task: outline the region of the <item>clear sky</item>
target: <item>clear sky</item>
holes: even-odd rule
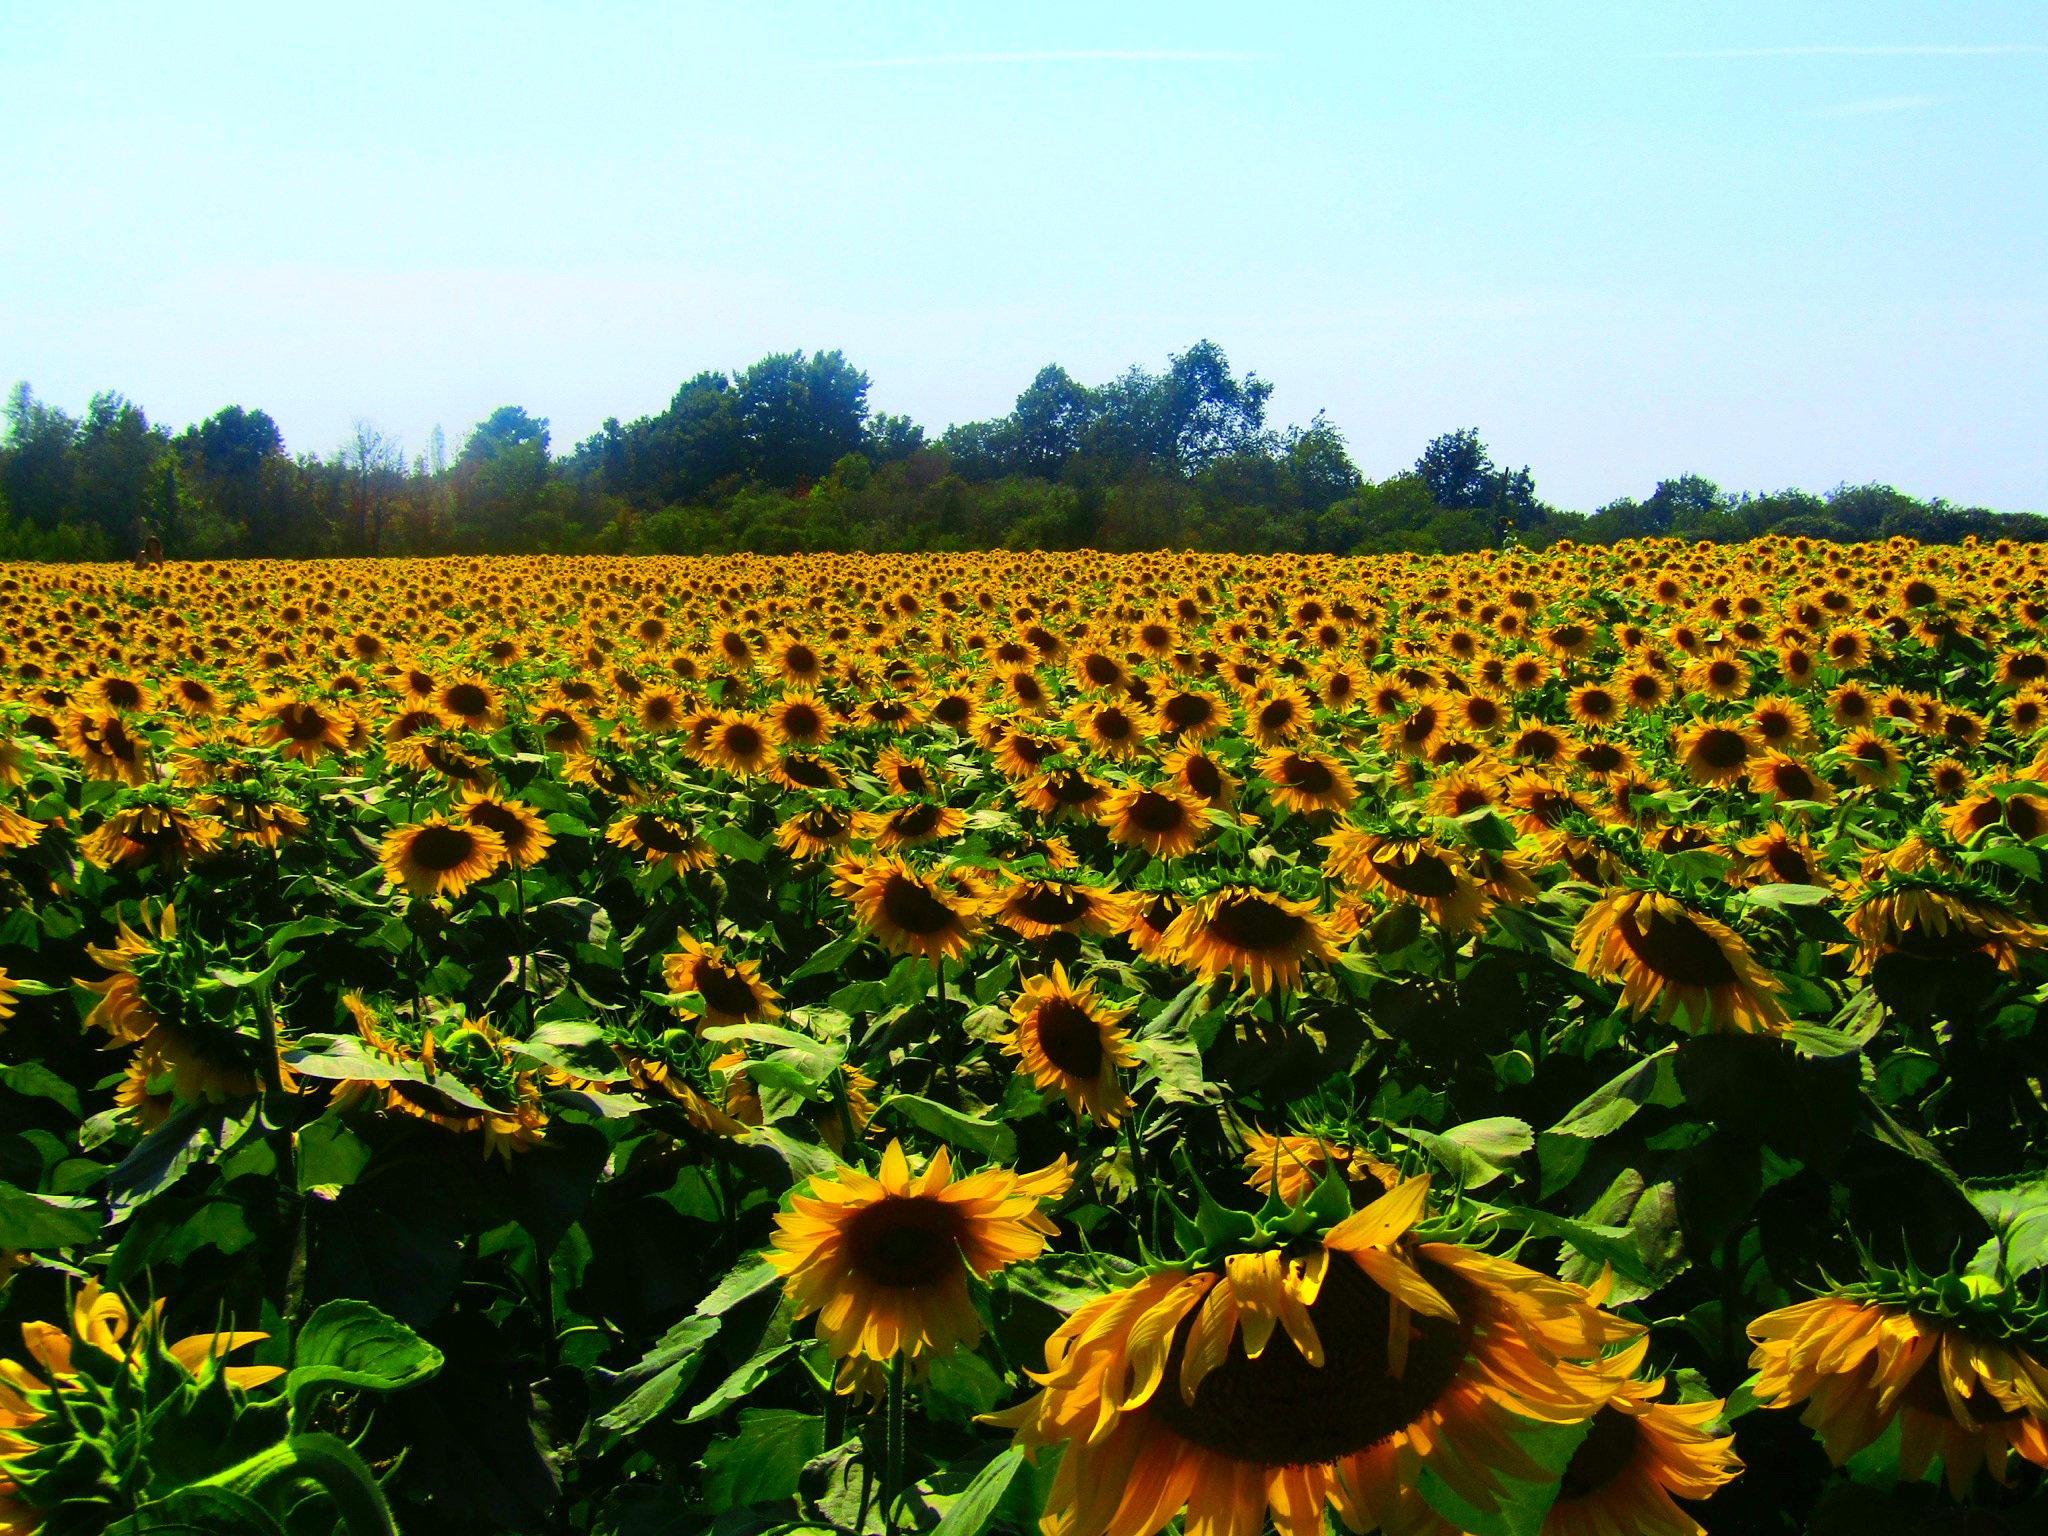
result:
[[[1368,475],[1401,469],[1437,431],[1477,425],[1502,461],[1531,464],[1545,499],[1583,510],[1689,470],[1747,490],[1870,479],[2004,509],[2048,509],[2048,3],[1672,3],[938,4],[39,5],[0,0],[0,374],[72,410],[114,387],[175,428],[231,402],[269,409],[294,450],[331,451],[361,416],[419,448],[437,422],[454,445],[498,403],[548,416],[562,448],[603,421],[658,410],[687,375],[789,348],[842,348],[874,377],[873,402],[935,428],[1001,412],[1047,361],[1091,383],[1209,336],[1276,386],[1281,421],[1329,412]]]

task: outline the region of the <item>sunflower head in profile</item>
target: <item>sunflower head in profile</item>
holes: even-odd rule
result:
[[[716,862],[716,853],[697,831],[693,819],[681,812],[656,805],[627,811],[607,827],[606,840],[638,856],[648,868],[664,868],[677,875],[710,869]]]
[[[380,847],[379,860],[389,884],[402,887],[414,897],[459,896],[471,885],[487,878],[507,860],[506,844],[499,834],[488,827],[435,813],[418,822],[401,826],[386,834]]]
[[[1974,955],[1987,956],[2002,972],[2017,972],[2022,955],[2048,949],[2048,928],[2028,919],[1997,887],[1969,873],[1916,834],[1891,851],[1866,861],[1862,877],[1847,894],[1844,921],[1858,946],[1851,960],[1852,974],[1869,975],[1885,957],[1895,955],[1922,962],[1952,962]]]
[[[1166,938],[1174,921],[1185,909],[1185,903],[1172,891],[1142,891],[1129,893],[1126,900],[1124,920],[1118,931],[1140,956],[1166,963]]]
[[[1417,906],[1441,932],[1456,934],[1472,932],[1482,925],[1492,903],[1472,873],[1465,852],[1426,836],[1346,826],[1319,841],[1328,851],[1325,870],[1359,890],[1376,892],[1395,904]]]
[[[1194,969],[1205,982],[1227,974],[1261,996],[1277,988],[1293,991],[1299,987],[1305,961],[1328,962],[1335,958],[1335,936],[1326,920],[1310,903],[1248,885],[1227,885],[1189,902],[1167,931],[1159,957],[1175,965]]]
[[[971,1279],[985,1280],[1007,1265],[1035,1258],[1057,1230],[1041,1205],[1063,1196],[1072,1182],[1065,1159],[1028,1175],[996,1167],[955,1179],[948,1151],[938,1150],[921,1172],[914,1172],[900,1142],[891,1141],[876,1175],[850,1166],[813,1178],[778,1216],[769,1256],[800,1316],[817,1315],[816,1334],[841,1365],[837,1388],[848,1393],[864,1385],[873,1369],[901,1356],[914,1372],[958,1348],[978,1344],[983,1330],[972,1300]]]
[[[1140,847],[1159,858],[1177,858],[1193,850],[1208,832],[1205,806],[1170,781],[1157,787],[1131,783],[1112,792],[1104,801],[1098,814],[1112,841],[1123,847]]]
[[[1637,1019],[1648,1016],[1691,1032],[1777,1033],[1791,1025],[1782,1001],[1783,984],[1757,961],[1746,941],[1721,921],[1669,894],[1624,888],[1591,905],[1581,917],[1574,934],[1577,968],[1592,977],[1621,984],[1625,1003]]]
[[[1020,1057],[1020,1070],[1041,1090],[1061,1092],[1073,1113],[1112,1128],[1129,1112],[1131,1102],[1118,1073],[1137,1064],[1121,1024],[1132,1009],[1110,1007],[1098,996],[1092,979],[1072,985],[1063,965],[1056,963],[1051,974],[1031,977],[1010,1009],[1011,1029],[993,1038],[1005,1053]]]
[[[1428,1180],[1409,1180],[1320,1235],[1268,1234],[1244,1217],[1243,1235],[1151,1273],[1078,1309],[1050,1339],[1039,1394],[984,1421],[1011,1429],[1026,1450],[1065,1447],[1046,1503],[1048,1536],[1152,1536],[1181,1514],[1189,1531],[1255,1533],[1270,1519],[1283,1536],[1321,1536],[1332,1514],[1352,1530],[1447,1530],[1413,1493],[1425,1467],[1481,1508],[1499,1508],[1509,1477],[1529,1464],[1513,1438],[1524,1422],[1585,1423],[1613,1396],[1620,1378],[1604,1352],[1641,1330],[1600,1310],[1582,1290],[1463,1245],[1417,1240]]]
[[[1400,1171],[1394,1166],[1349,1145],[1340,1138],[1298,1134],[1269,1135],[1255,1130],[1246,1130],[1243,1162],[1248,1186],[1291,1207],[1302,1205],[1332,1172],[1345,1183],[1353,1207],[1364,1209],[1395,1188],[1401,1181]]]
[[[1762,831],[1736,841],[1730,850],[1737,863],[1731,878],[1735,883],[1753,885],[1787,884],[1796,885],[1830,886],[1834,883],[1805,834],[1774,821]]]
[[[1815,1432],[1831,1462],[1839,1466],[1898,1424],[1900,1474],[1921,1480],[1938,1457],[1952,1495],[1966,1500],[1981,1469],[2004,1485],[2014,1455],[2048,1469],[2048,1353],[2036,1342],[2043,1336],[2038,1304],[2028,1306],[2010,1289],[1987,1287],[1961,1275],[1886,1270],[1866,1263],[1866,1278],[1759,1317],[1747,1329],[1753,1342],[1751,1391],[1760,1406],[1779,1409],[1806,1403],[1801,1421]]]
[[[175,906],[167,903],[159,909],[145,905],[139,913],[138,926],[130,926],[125,916],[118,919],[116,941],[109,946],[86,945],[86,953],[105,974],[99,981],[81,981],[79,985],[98,994],[100,999],[84,1020],[85,1028],[100,1028],[116,1043],[133,1043],[143,1039],[164,1020],[164,1013],[175,1013],[179,999],[176,989],[151,984],[157,970],[172,960],[179,933]]]
[[[757,961],[728,958],[722,949],[705,944],[687,932],[677,932],[678,949],[664,959],[664,979],[671,993],[695,993],[703,999],[702,1023],[712,1026],[773,1021],[781,1016],[780,995],[761,979]]]
[[[493,787],[471,788],[463,791],[455,809],[470,826],[485,828],[497,834],[504,845],[506,860],[515,868],[529,868],[541,861],[556,840],[534,808],[522,801],[504,796]]]
[[[436,1020],[397,1014],[350,992],[340,1000],[357,1033],[373,1055],[401,1069],[386,1076],[349,1079],[337,1090],[336,1100],[345,1105],[366,1104],[400,1120],[417,1120],[451,1133],[480,1136],[483,1156],[509,1159],[542,1144],[548,1121],[533,1074],[517,1065],[509,1042],[492,1026],[454,1009]]]
[[[1348,809],[1358,796],[1350,772],[1331,755],[1298,748],[1276,748],[1259,758],[1260,772],[1270,786],[1271,799],[1286,809],[1302,815],[1331,814]]]
[[[533,722],[545,750],[572,757],[585,752],[594,738],[594,731],[590,723],[574,705],[565,702],[547,704],[535,714]]]
[[[892,855],[869,860],[847,860],[833,869],[838,887],[851,903],[859,924],[891,954],[915,954],[940,964],[968,953],[980,936],[989,894],[972,870],[950,867],[923,874]]]
[[[95,831],[80,839],[79,851],[102,869],[130,869],[148,865],[167,871],[178,871],[217,855],[226,840],[226,827],[196,801],[188,804],[182,794],[162,787],[150,786],[124,792],[121,802]]]
[[[1125,898],[1105,888],[1067,878],[1027,878],[1011,882],[990,900],[987,910],[991,916],[1026,940],[1046,940],[1059,933],[1102,935],[1121,926]]]

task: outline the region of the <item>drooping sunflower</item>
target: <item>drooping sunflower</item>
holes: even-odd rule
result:
[[[849,1166],[812,1179],[778,1217],[769,1256],[801,1317],[817,1314],[816,1334],[841,1364],[836,1387],[846,1393],[867,1384],[872,1370],[901,1355],[914,1371],[961,1346],[978,1344],[983,1329],[971,1298],[969,1275],[984,1281],[1006,1265],[1035,1258],[1058,1229],[1040,1206],[1065,1194],[1072,1180],[1064,1158],[1030,1175],[995,1167],[954,1180],[949,1153],[940,1147],[921,1174],[913,1173],[900,1142],[891,1141],[876,1176]]]
[[[135,792],[151,798],[112,811],[100,827],[80,840],[78,849],[93,863],[105,869],[135,868],[149,863],[168,871],[181,870],[217,854],[226,838],[226,827],[196,803],[185,805],[158,788]]]
[[[1358,1532],[1399,1518],[1424,1467],[1483,1509],[1500,1507],[1503,1476],[1530,1476],[1534,1465],[1513,1441],[1518,1421],[1585,1422],[1612,1395],[1617,1382],[1601,1352],[1639,1330],[1597,1309],[1579,1289],[1461,1245],[1413,1241],[1428,1180],[1403,1184],[1316,1240],[1228,1256],[1218,1265],[1165,1268],[1080,1308],[1049,1339],[1041,1392],[985,1421],[1011,1429],[1028,1452],[1064,1445],[1042,1523],[1047,1536],[1151,1536],[1184,1512],[1187,1531],[1250,1536],[1271,1520],[1283,1536],[1322,1536],[1330,1511]]]
[[[1121,1025],[1132,1009],[1108,1007],[1098,996],[1092,979],[1073,986],[1062,963],[1055,963],[1052,974],[1030,977],[1010,1009],[1011,1030],[992,1038],[1006,1053],[1020,1058],[1020,1068],[1040,1090],[1060,1090],[1075,1116],[1086,1115],[1102,1126],[1116,1127],[1132,1106],[1118,1073],[1137,1064]]]
[[[1994,827],[2003,827],[2020,841],[2029,841],[2048,832],[2048,799],[2026,791],[2012,791],[2002,797],[1988,792],[1960,800],[1942,815],[1943,829],[1953,841],[1965,844]]]
[[[469,886],[491,875],[508,858],[504,838],[488,827],[434,813],[419,822],[397,827],[383,837],[378,858],[389,884],[403,887],[414,897],[460,896]]]
[[[493,788],[470,788],[463,791],[456,807],[465,822],[472,826],[485,828],[497,834],[504,846],[507,862],[519,870],[531,867],[544,859],[555,839],[538,813],[523,801],[506,797]]]
[[[1153,788],[1132,782],[1112,792],[1103,802],[1097,815],[1113,842],[1126,847],[1141,847],[1159,858],[1177,858],[1197,847],[1208,830],[1204,806],[1171,782]]]
[[[0,967],[0,1024],[13,1017],[17,1007],[13,1001],[15,994],[21,989],[21,980],[9,976],[4,967]]]
[[[1180,689],[1163,695],[1157,703],[1154,714],[1154,725],[1159,734],[1175,737],[1187,744],[1197,743],[1223,729],[1227,723],[1226,712],[1218,700],[1209,694],[1193,689]]]
[[[1492,905],[1460,851],[1421,835],[1399,835],[1346,826],[1319,841],[1329,852],[1324,863],[1327,872],[1361,890],[1376,891],[1392,902],[1419,907],[1440,931],[1459,935],[1479,929]]]
[[[1751,1322],[1753,1395],[1765,1407],[1783,1408],[1806,1402],[1802,1422],[1815,1432],[1830,1460],[1839,1467],[1900,1419],[1900,1473],[1920,1478],[1939,1455],[1952,1494],[1965,1497],[1980,1467],[2004,1484],[2013,1454],[2048,1468],[2048,1363],[1988,1318],[1974,1318],[1966,1308],[1926,1306],[1921,1296],[1854,1288],[1775,1310]]]
[[[965,954],[975,943],[983,926],[988,894],[972,870],[946,867],[928,874],[919,873],[894,856],[870,860],[850,860],[834,867],[839,890],[848,898],[862,927],[893,954],[917,954],[940,964]]]
[[[826,857],[852,838],[854,821],[851,815],[829,804],[816,803],[790,816],[777,827],[775,842],[799,860],[818,860]]]
[[[752,1022],[772,1022],[781,1016],[780,995],[761,978],[757,961],[727,958],[723,950],[700,941],[684,930],[677,933],[679,949],[664,958],[664,979],[671,993],[696,993],[703,998],[702,1023],[715,1026]]]
[[[1577,967],[1586,974],[1621,984],[1625,1001],[1637,1019],[1648,1016],[1691,1032],[1779,1032],[1791,1024],[1780,998],[1784,986],[1756,961],[1747,943],[1723,923],[1662,892],[1617,890],[1590,906],[1579,920],[1574,937]]]
[[[1916,836],[1909,836],[1896,850],[1868,861],[1861,879],[1847,895],[1844,921],[1858,946],[1850,964],[1853,974],[1868,975],[1885,956],[1897,954],[1924,961],[1952,961],[1971,954],[1985,954],[2004,972],[2018,971],[2020,955],[2048,948],[2048,929],[2028,919],[1995,887],[1968,876]]]
[[[1833,883],[1805,834],[1789,829],[1781,822],[1774,821],[1762,831],[1736,841],[1731,850],[1737,861],[1733,879],[1750,884],[1788,884],[1825,886]]]
[[[342,1105],[368,1104],[389,1115],[422,1122],[455,1134],[480,1136],[482,1156],[509,1159],[544,1142],[548,1121],[533,1074],[515,1066],[508,1041],[490,1024],[458,1014],[435,1024],[381,1013],[360,994],[344,993],[341,1003],[370,1051],[397,1069],[384,1076],[349,1079],[335,1092]]]
[[[150,750],[147,742],[139,733],[132,732],[119,714],[90,715],[74,710],[66,716],[62,730],[64,740],[90,778],[140,785],[150,779]]]
[[[606,840],[636,854],[650,867],[666,865],[676,875],[711,868],[716,862],[716,853],[685,816],[651,808],[626,811],[607,828]]]
[[[1280,748],[1268,752],[1259,759],[1260,772],[1270,785],[1273,801],[1301,815],[1344,811],[1356,800],[1356,789],[1349,771],[1332,756],[1314,751]]]
[[[1598,1412],[1566,1466],[1556,1495],[1537,1536],[1705,1536],[1705,1528],[1673,1499],[1704,1500],[1739,1475],[1743,1465],[1734,1452],[1734,1436],[1714,1436],[1709,1428],[1725,1414],[1725,1401],[1710,1398],[1688,1403],[1660,1403],[1664,1377],[1638,1377],[1648,1346],[1647,1338],[1634,1341],[1612,1364],[1629,1374]]]
[[[1325,918],[1311,904],[1250,886],[1230,884],[1192,901],[1174,920],[1159,950],[1166,963],[1193,968],[1205,982],[1227,974],[1262,996],[1276,988],[1297,990],[1305,961],[1329,962],[1335,958],[1335,938]]]

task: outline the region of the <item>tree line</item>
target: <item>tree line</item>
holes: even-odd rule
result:
[[[290,453],[268,413],[234,404],[174,435],[119,393],[101,393],[76,417],[15,386],[0,435],[0,559],[124,559],[149,544],[176,559],[503,552],[673,553],[1194,547],[1236,551],[1427,552],[1663,535],[1728,542],[1770,531],[1848,542],[1897,535],[1950,543],[1969,535],[2048,539],[2048,518],[1919,499],[1880,484],[1841,486],[1830,492],[1731,493],[1693,473],[1584,514],[1543,502],[1530,469],[1496,465],[1476,429],[1449,431],[1427,444],[1412,468],[1375,482],[1358,471],[1341,433],[1320,413],[1306,427],[1269,424],[1270,381],[1234,372],[1222,348],[1205,340],[1172,357],[1162,372],[1135,367],[1101,386],[1085,386],[1057,365],[1040,370],[1007,415],[929,435],[911,419],[870,409],[870,378],[838,352],[774,354],[736,372],[703,371],[685,382],[661,412],[604,426],[565,452],[556,452],[547,420],[505,405],[476,426],[451,458],[439,431],[414,455],[365,421],[331,454]]]

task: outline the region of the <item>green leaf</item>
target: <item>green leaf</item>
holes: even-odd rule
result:
[[[785,1339],[775,1345],[763,1347],[733,1372],[706,1398],[697,1404],[683,1420],[685,1424],[697,1423],[715,1417],[733,1404],[747,1397],[767,1379],[786,1357],[801,1347],[802,1341]]]
[[[595,1418],[599,1428],[624,1433],[634,1432],[664,1413],[696,1377],[703,1361],[703,1348],[722,1327],[719,1318],[693,1315],[673,1326],[634,1366],[616,1375],[599,1372],[598,1388],[618,1396],[613,1405]]]
[[[824,1420],[819,1416],[786,1409],[747,1408],[741,1411],[737,1435],[715,1441],[704,1454],[704,1495],[714,1511],[724,1511],[788,1498],[796,1494],[804,1466],[824,1450]]]
[[[917,1095],[891,1095],[877,1107],[877,1114],[890,1111],[931,1134],[954,1145],[974,1150],[995,1161],[1008,1163],[1016,1156],[1016,1135],[1007,1125],[978,1116],[970,1115]]]
[[[1537,1425],[1519,1421],[1510,1436],[1516,1448],[1548,1475],[1538,1482],[1494,1474],[1502,1491],[1495,1508],[1484,1511],[1467,1503],[1446,1483],[1425,1467],[1416,1484],[1426,1502],[1458,1530],[1470,1536],[1537,1536],[1553,1501],[1565,1468],[1588,1432],[1590,1422],[1562,1425]]]
[[[1506,1165],[1535,1146],[1535,1132],[1526,1122],[1510,1117],[1492,1117],[1462,1124],[1440,1133],[1417,1127],[1389,1128],[1427,1150],[1457,1181],[1460,1188],[1473,1190],[1493,1181],[1506,1172]]]
[[[444,1360],[441,1351],[404,1325],[363,1300],[342,1299],[325,1302],[306,1320],[293,1343],[293,1365],[285,1381],[294,1427],[304,1422],[321,1395],[330,1390],[390,1392],[426,1381],[440,1371]]]
[[[859,945],[861,935],[856,931],[850,931],[827,944],[795,971],[784,985],[816,975],[838,970]]]
[[[1024,1450],[1013,1445],[997,1455],[979,1472],[965,1490],[949,1504],[930,1536],[982,1536],[1004,1500],[1024,1463]]]
[[[15,1065],[0,1063],[0,1085],[21,1096],[46,1098],[60,1105],[76,1118],[83,1112],[77,1091],[70,1083],[39,1061]]]
[[[98,1233],[102,1224],[96,1202],[80,1198],[39,1195],[0,1180],[0,1249],[27,1251],[70,1247],[90,1242]]]
[[[744,1261],[725,1276],[695,1308],[699,1316],[720,1316],[739,1304],[779,1282],[780,1273],[771,1261],[763,1256]]]
[[[338,1115],[330,1112],[314,1120],[297,1133],[295,1144],[297,1186],[302,1193],[323,1186],[346,1186],[354,1183],[371,1159],[371,1150]]]

